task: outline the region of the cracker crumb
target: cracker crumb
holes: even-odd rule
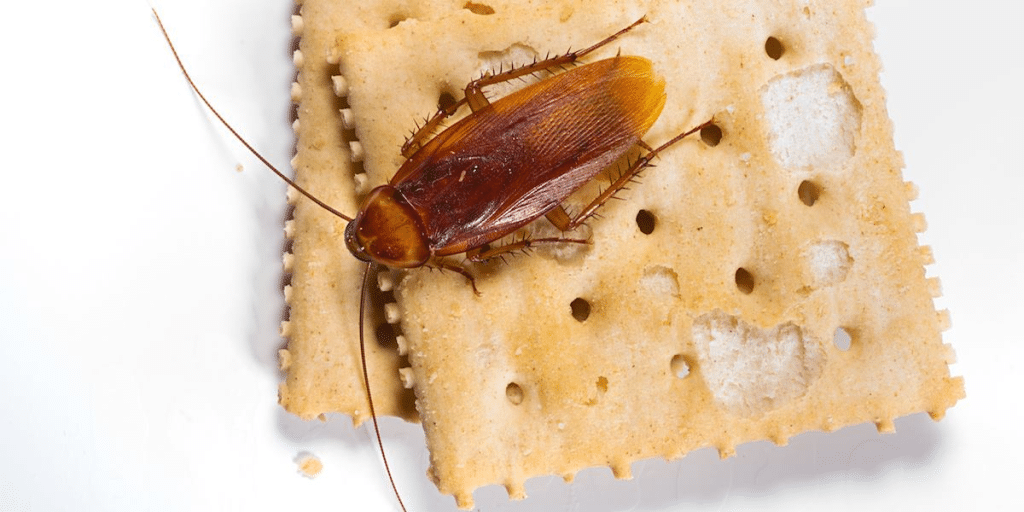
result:
[[[295,460],[299,471],[304,476],[311,479],[319,475],[323,468],[323,465],[319,458],[312,454],[306,452],[298,454]]]

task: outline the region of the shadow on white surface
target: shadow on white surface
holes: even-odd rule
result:
[[[834,500],[859,482],[872,483],[865,492],[878,492],[877,482],[892,473],[912,474],[919,470],[923,479],[942,442],[942,426],[921,413],[896,420],[896,433],[879,434],[873,424],[860,424],[829,433],[809,432],[795,436],[784,448],[762,441],[739,445],[736,456],[721,461],[715,449],[706,448],[695,451],[679,460],[647,459],[633,464],[633,480],[616,480],[608,468],[592,468],[581,471],[570,485],[557,476],[537,477],[526,481],[527,500],[510,501],[503,486],[491,485],[475,491],[475,510],[497,511],[576,510],[614,512],[633,510],[701,509],[709,508],[758,509],[813,489],[810,498]],[[326,467],[341,466],[342,472],[378,474],[379,486],[366,492],[390,493],[369,422],[355,430],[347,416],[331,414],[326,422],[301,420],[282,410],[278,413],[278,430],[293,446],[314,443],[337,445],[336,460],[319,452]],[[453,498],[441,495],[426,476],[428,457],[420,427],[392,418],[381,419],[383,439],[398,486],[409,510],[456,510]]]

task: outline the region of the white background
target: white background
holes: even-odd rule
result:
[[[0,254],[0,510],[335,510],[396,508],[370,434],[341,416],[307,424],[276,405],[278,324],[282,314],[280,255],[283,245],[284,187],[215,124],[186,87],[143,0],[55,1],[10,3],[0,18],[3,109]],[[1021,212],[1022,72],[1024,68],[1023,3],[991,1],[889,2],[871,9],[898,146],[906,157],[905,176],[921,187],[914,210],[926,212],[930,227],[921,240],[933,247],[938,262],[928,273],[941,276],[946,294],[936,305],[952,310],[953,328],[945,337],[960,355],[952,373],[965,376],[968,396],[936,424],[922,414],[898,420],[896,434],[878,435],[871,425],[797,436],[786,448],[758,442],[740,447],[736,457],[722,462],[708,449],[671,463],[655,460],[635,464],[633,481],[615,481],[606,468],[583,471],[571,486],[554,477],[528,481],[529,500],[510,503],[499,486],[475,493],[482,510],[788,510],[813,505],[839,509],[1002,509],[1020,505],[1022,355],[1020,320],[1024,314],[1024,216]],[[288,95],[292,74],[288,1],[180,0],[159,3],[168,27],[198,82],[234,124],[273,161],[286,168],[293,146]],[[420,428],[388,420],[384,434],[400,488],[411,510],[454,510],[452,498],[439,495],[423,473],[427,464]],[[305,450],[319,455],[326,467],[315,481],[297,475],[293,459]]]

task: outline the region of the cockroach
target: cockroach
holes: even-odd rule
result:
[[[646,58],[621,55],[555,73],[647,21],[646,16],[589,47],[494,74],[487,73],[466,85],[464,98],[439,110],[405,142],[400,152],[407,159],[388,183],[369,191],[354,218],[343,214],[301,187],[266,160],[221,116],[191,80],[155,10],[153,14],[191,88],[223,125],[255,156],[286,183],[324,209],[348,222],[343,239],[348,249],[358,259],[366,263],[360,300],[359,331],[362,368],[374,429],[387,474],[401,509],[406,510],[388,466],[373,404],[365,357],[363,323],[369,277],[378,265],[403,269],[430,267],[458,272],[467,278],[475,293],[479,295],[472,273],[445,258],[463,253],[470,262],[480,262],[544,243],[588,243],[588,240],[562,237],[523,238],[495,248],[489,246],[543,216],[563,232],[569,232],[592,217],[597,209],[619,192],[668,147],[712,124],[713,120],[682,133],[654,149],[640,140],[660,116],[666,99],[664,80],[654,73],[652,63]],[[576,215],[570,216],[560,203],[638,144],[647,151]],[[484,95],[484,87],[541,73],[551,75],[491,103]],[[434,136],[442,123],[466,105],[472,112]]]

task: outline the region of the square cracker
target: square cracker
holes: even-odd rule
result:
[[[284,291],[289,313],[280,330],[289,343],[279,354],[280,366],[287,376],[279,389],[279,401],[286,410],[308,420],[325,414],[336,411],[351,416],[356,426],[370,417],[359,357],[359,301],[364,265],[350,255],[343,242],[345,222],[300,196],[295,190],[289,190],[289,203],[293,205],[292,218],[286,223],[286,234],[291,244],[283,259],[288,281]],[[336,93],[344,88],[343,78],[337,76],[336,56],[330,64],[327,56],[336,54],[336,36],[346,30],[379,29],[387,28],[386,13],[374,7],[373,2],[342,2],[318,0],[302,3],[300,14],[292,17],[293,33],[299,38],[295,61],[298,72],[291,96],[298,108],[295,124],[297,154],[292,162],[298,184],[337,209],[353,214],[358,206],[353,175],[359,168],[352,153],[353,136],[341,113],[347,105]],[[367,343],[367,363],[377,414],[417,419],[412,393],[402,387],[396,373],[405,363],[392,344]],[[372,318],[366,328],[367,340],[376,340],[376,326],[384,323],[377,308],[371,307]]]
[[[311,128],[307,121],[332,108],[355,127],[355,150],[365,172],[362,191],[385,182],[403,162],[398,149],[415,120],[431,113],[444,93],[460,98],[463,85],[487,69],[593,43],[645,14],[648,22],[586,60],[591,61],[621,53],[648,57],[667,82],[666,110],[644,139],[653,146],[713,116],[724,134],[717,146],[693,137],[664,152],[638,184],[599,211],[589,246],[545,248],[528,257],[471,267],[482,295],[476,298],[463,278],[449,273],[411,271],[401,277],[390,312],[400,321],[410,365],[402,376],[414,388],[431,455],[431,478],[466,509],[476,487],[497,482],[519,499],[526,478],[555,472],[569,479],[583,467],[606,466],[625,479],[634,460],[656,456],[674,458],[708,445],[729,456],[740,442],[768,439],[780,444],[799,432],[873,421],[881,431],[891,430],[896,417],[924,410],[937,419],[963,395],[963,379],[949,377],[953,351],[940,340],[949,316],[933,309],[939,281],[924,274],[931,252],[916,241],[924,218],[910,210],[914,187],[902,181],[900,154],[895,150],[864,2],[760,1],[690,2],[378,2],[341,6],[309,0],[302,7],[298,177],[336,190],[334,203],[354,210],[352,183],[335,158],[351,156],[337,125]],[[339,242],[343,225],[332,219],[306,226],[305,219],[323,217],[304,200],[296,204],[288,350],[281,358],[290,371],[281,396],[286,408],[306,416],[344,400],[332,393],[354,393],[353,409],[363,410],[357,363],[342,364],[354,331],[359,269]],[[333,73],[321,59],[340,62],[340,103],[320,89]],[[570,210],[587,202],[607,180],[599,179],[568,200]],[[655,219],[650,235],[640,231],[636,217],[642,209]],[[551,234],[553,229],[541,219],[526,232]],[[770,36],[781,44],[781,57],[765,48]],[[310,21],[331,27],[313,36]],[[331,111],[321,122],[339,122]],[[386,362],[370,361],[376,373]],[[317,369],[301,376],[298,367]]]

